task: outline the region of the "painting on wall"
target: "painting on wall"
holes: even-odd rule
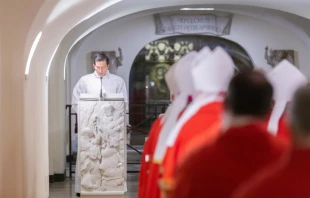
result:
[[[265,59],[267,60],[267,64],[271,66],[272,67],[274,67],[280,63],[281,61],[286,59],[287,60],[294,65],[297,66],[296,53],[296,51],[292,50],[275,50],[269,49],[268,45],[265,49]]]

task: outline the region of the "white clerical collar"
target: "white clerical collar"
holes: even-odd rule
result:
[[[109,74],[109,69],[104,76],[102,76],[102,77],[106,78],[105,77],[109,78],[110,72]],[[95,71],[94,70],[94,75],[96,78],[100,78],[101,76],[99,76],[97,72]]]

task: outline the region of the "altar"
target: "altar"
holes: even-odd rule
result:
[[[82,96],[78,104],[79,133],[78,154],[78,166],[77,170],[81,185],[81,197],[86,198],[122,198],[127,190],[126,179],[127,168],[126,143],[126,133],[125,116],[126,104],[124,101],[122,94],[108,94],[101,101],[96,98],[89,96]]]

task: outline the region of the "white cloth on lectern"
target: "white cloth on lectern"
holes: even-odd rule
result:
[[[95,71],[94,73],[86,75],[80,78],[80,79],[76,85],[73,90],[72,101],[72,108],[76,113],[77,111],[77,105],[81,94],[86,93],[94,95],[98,95],[99,99],[101,83],[100,77]],[[104,77],[103,75],[102,82],[102,92],[105,93],[122,93],[124,96],[124,100],[128,106],[128,99],[126,86],[124,80],[120,77],[116,75],[112,74],[108,71]]]

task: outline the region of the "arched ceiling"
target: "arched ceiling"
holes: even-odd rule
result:
[[[137,1],[140,6],[144,6],[143,9],[137,9],[137,7],[129,9],[125,9],[127,13],[123,12],[124,7],[130,7],[128,2],[124,1],[117,4],[108,9],[98,13],[88,20],[84,21],[80,24],[72,29],[66,36],[63,40],[62,44],[63,54],[61,58],[63,63],[66,56],[71,49],[77,42],[88,34],[92,31],[108,22],[113,21],[112,17],[107,19],[107,16],[113,16],[113,14],[119,14],[114,19],[114,20],[127,18],[125,19],[131,18],[163,12],[172,11],[178,10],[183,7],[190,7],[190,5],[185,5],[185,4],[174,6],[168,6],[152,8],[148,7],[149,5],[143,5],[142,1]],[[310,25],[307,24],[308,19],[296,15],[281,11],[272,9],[259,7],[237,5],[217,4],[215,5],[196,5],[193,7],[212,7],[217,10],[241,14],[249,16],[276,23],[276,25],[284,26],[285,28],[289,29],[299,36],[303,40],[305,41],[310,49],[310,41],[307,34],[309,32],[310,34]],[[300,26],[298,30],[291,25]],[[300,32],[300,29],[305,30]],[[155,0],[151,1],[155,3]],[[172,1],[177,2],[176,0]]]
[[[272,11],[285,15],[284,12],[294,14],[305,18],[305,20],[310,18],[310,1],[306,0],[297,0],[293,1],[285,0],[280,2],[277,0],[167,0],[124,0],[112,5],[113,0],[95,0],[90,2],[88,1],[75,1],[59,0],[58,3],[68,2],[66,11],[62,10],[59,16],[54,18],[58,19],[49,24],[45,24],[44,29],[51,30],[49,27],[51,24],[54,28],[66,25],[66,30],[53,33],[53,36],[60,39],[54,39],[52,44],[47,40],[41,43],[41,45],[49,45],[52,50],[46,50],[48,54],[46,57],[50,57],[56,47],[60,44],[59,51],[61,52],[60,61],[61,62],[65,61],[66,56],[74,44],[94,30],[104,24],[123,17],[133,17],[135,14],[138,15],[175,10],[184,7],[213,7],[220,10],[240,13],[245,12],[260,15],[264,16],[264,12],[272,13]],[[70,23],[65,24],[63,21],[64,17],[70,17]],[[54,11],[63,7],[55,5],[53,13],[58,12]],[[101,5],[109,3],[113,6],[107,8]],[[310,28],[304,25],[305,32],[309,32]],[[28,35],[32,41],[35,36],[33,35]],[[73,7],[68,6],[69,3],[74,3]],[[32,25],[38,29],[39,25],[37,24]],[[31,34],[37,31],[30,31]],[[96,10],[96,14],[91,10]],[[75,20],[74,18],[79,18]]]

